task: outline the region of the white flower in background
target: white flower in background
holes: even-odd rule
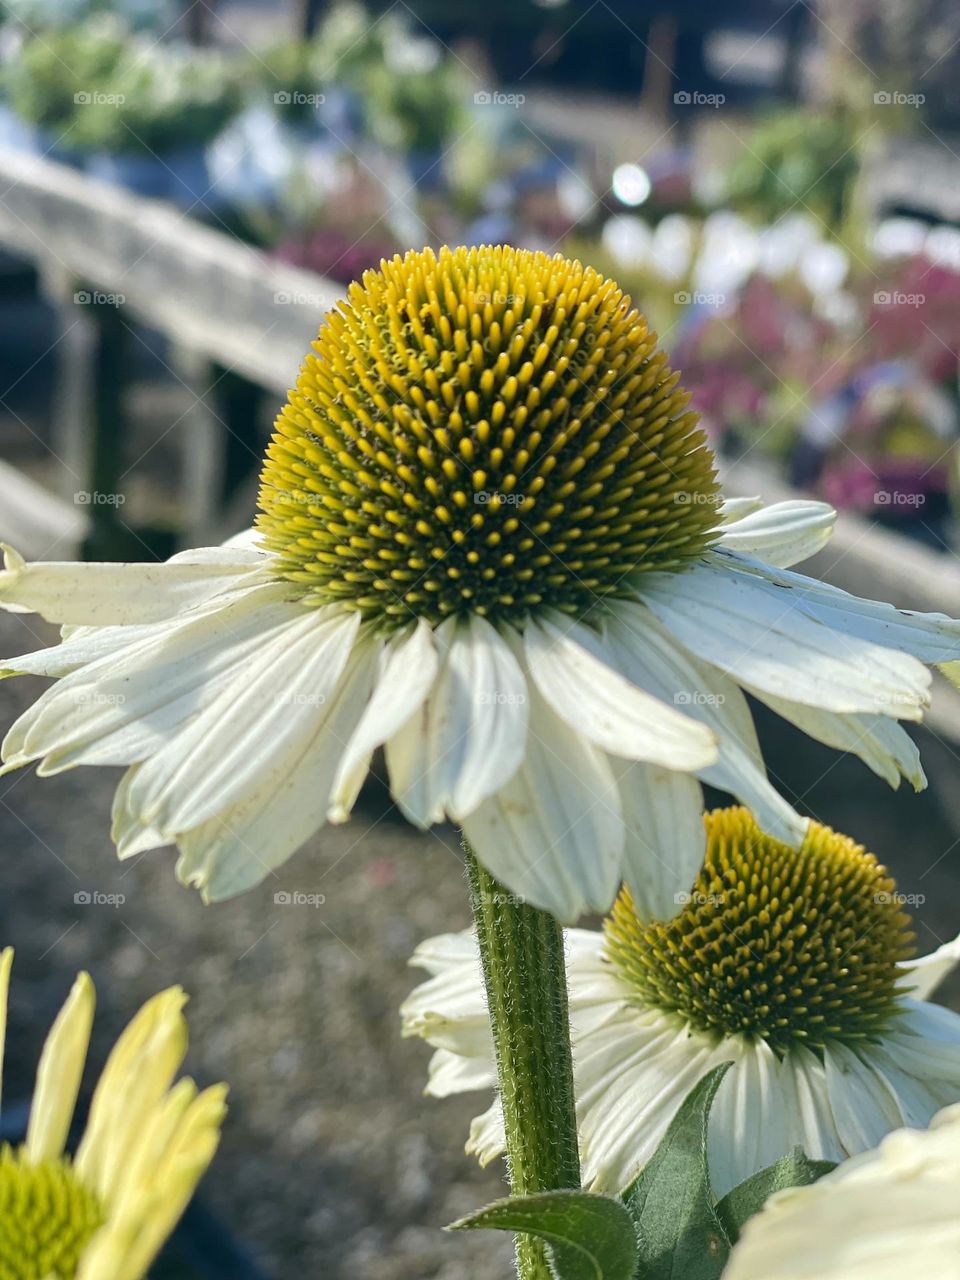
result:
[[[567,930],[569,995],[580,1147],[585,1184],[600,1191],[622,1191],[649,1159],[683,1100],[704,1075],[723,1062],[733,1062],[711,1111],[708,1148],[712,1183],[719,1197],[799,1144],[812,1157],[835,1161],[869,1148],[900,1124],[924,1125],[941,1106],[960,1099],[960,1016],[924,1000],[960,957],[960,939],[907,966],[913,935],[895,886],[873,857],[849,839],[813,822],[799,854],[763,834],[746,811],[737,807],[707,814],[707,860],[679,915],[669,922],[640,921],[625,890],[600,932]],[[411,962],[433,976],[413,991],[401,1010],[405,1035],[419,1035],[435,1047],[427,1092],[439,1097],[496,1085],[492,1045],[475,937],[468,932],[431,939],[418,948]],[[503,1151],[502,1119],[497,1101],[472,1124],[468,1149],[487,1163]]]
[[[182,1011],[186,998],[180,988],[171,988],[147,1002],[124,1031],[110,1055],[93,1096],[86,1129],[73,1158],[64,1153],[84,1070],[94,1014],[95,992],[89,976],[81,973],[47,1038],[39,1064],[25,1143],[18,1149],[0,1146],[0,1274],[20,1280],[142,1280],[175,1226],[217,1150],[225,1109],[225,1086],[218,1085],[199,1093],[190,1079],[174,1080],[187,1052],[187,1029]],[[13,952],[8,948],[0,953],[0,1063],[3,1057],[8,988]]]
[[[457,821],[488,871],[529,902],[571,922],[587,909],[607,910],[624,879],[644,914],[669,915],[703,859],[701,778],[750,805],[764,830],[796,847],[806,824],[769,784],[743,690],[748,690],[816,739],[857,755],[891,783],[925,784],[914,744],[896,721],[921,719],[933,665],[960,657],[960,623],[859,599],[788,570],[827,541],[835,514],[820,502],[729,502],[721,510],[711,455],[651,334],[616,286],[577,264],[524,251],[483,248],[410,254],[364,277],[326,322],[279,419],[263,471],[258,532],[230,545],[187,552],[164,564],[26,564],[9,548],[0,578],[0,605],[65,625],[62,644],[0,663],[0,670],[58,678],[10,730],[2,747],[7,770],[37,761],[42,775],[85,764],[129,766],[115,797],[114,834],[121,858],[175,842],[180,877],[218,900],[258,883],[326,822],[348,818],[376,748],[384,745],[392,792],[404,814],[418,826]]]
[[[925,1280],[958,1280],[960,1273],[960,1106],[952,1106],[937,1114],[928,1130],[901,1129],[885,1138],[879,1147],[853,1159],[810,1186],[779,1192],[749,1221],[723,1273],[723,1280],[902,1280],[906,1277],[921,1277]]]

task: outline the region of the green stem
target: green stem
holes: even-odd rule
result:
[[[516,1195],[580,1186],[580,1177],[562,931],[553,916],[527,905],[501,885],[482,867],[464,840],[464,849],[495,1045],[511,1192]],[[528,1235],[517,1235],[517,1273],[520,1280],[550,1280],[543,1243]]]

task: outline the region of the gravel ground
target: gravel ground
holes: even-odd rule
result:
[[[461,1151],[474,1102],[422,1098],[428,1050],[399,1036],[397,1008],[417,977],[405,964],[419,939],[467,924],[466,892],[454,838],[416,834],[387,812],[376,789],[347,827],[330,829],[258,889],[231,903],[209,908],[174,881],[171,852],[155,852],[120,867],[107,838],[113,770],[80,770],[42,781],[24,772],[0,780],[0,847],[4,857],[0,910],[0,940],[17,945],[4,1097],[10,1100],[26,1095],[42,1037],[78,967],[92,971],[101,1002],[92,1060],[99,1066],[109,1042],[146,996],[177,981],[190,991],[191,1071],[201,1082],[230,1081],[232,1104],[224,1145],[204,1188],[208,1201],[249,1246],[270,1277],[309,1276],[365,1280],[506,1280],[511,1244],[497,1236],[448,1236],[439,1227],[502,1192],[499,1169],[481,1171]],[[897,874],[904,892],[925,896],[918,913],[922,951],[960,929],[960,820],[955,751],[924,732],[921,746],[933,783],[926,794],[892,793],[855,761],[840,759],[764,716],[761,726],[773,773],[809,811],[869,843]],[[11,655],[50,641],[54,632],[39,623],[0,613],[0,652]],[[41,685],[19,678],[0,683],[0,727],[5,728]],[[321,907],[277,904],[275,893],[324,894]],[[82,893],[125,896],[119,907],[76,901]]]

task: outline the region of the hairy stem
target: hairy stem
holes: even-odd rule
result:
[[[500,1099],[503,1111],[511,1192],[516,1195],[580,1186],[580,1179],[562,931],[553,916],[527,905],[501,885],[481,866],[464,840],[464,849],[496,1052]],[[517,1236],[517,1272],[520,1280],[550,1280],[543,1244],[532,1236]]]

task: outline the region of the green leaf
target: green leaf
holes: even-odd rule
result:
[[[667,1130],[656,1152],[632,1185],[624,1193],[623,1200],[634,1221],[639,1239],[639,1280],[718,1280],[730,1249],[727,1235],[714,1207],[707,1162],[707,1129],[710,1107],[730,1063],[724,1063],[705,1076],[688,1095]]]
[[[551,1268],[557,1280],[635,1280],[638,1258],[634,1228],[630,1214],[621,1202],[613,1198],[576,1190],[562,1190],[499,1200],[451,1225],[450,1230],[488,1228],[532,1234],[546,1242]]]
[[[717,1205],[717,1214],[731,1243],[735,1244],[747,1219],[758,1212],[770,1195],[785,1188],[808,1185],[836,1167],[835,1163],[808,1158],[799,1145],[768,1168],[753,1175],[727,1194]]]

